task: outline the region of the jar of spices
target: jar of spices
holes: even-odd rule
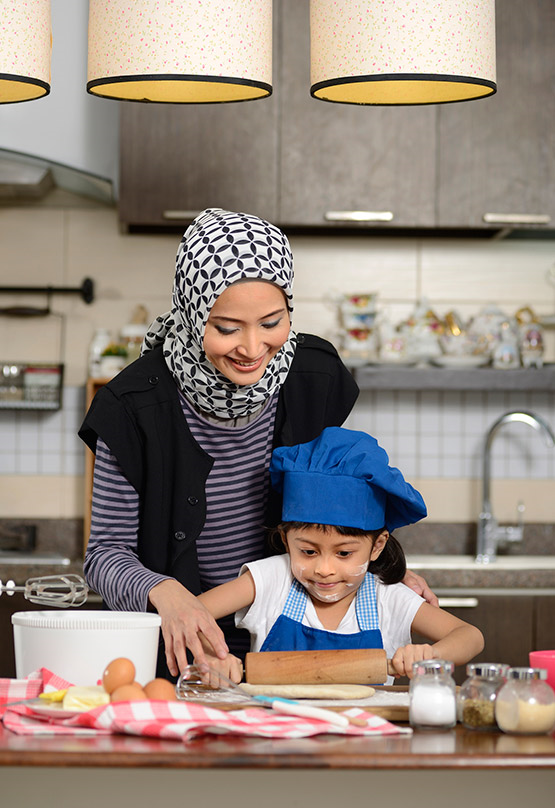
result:
[[[495,704],[495,718],[500,729],[504,732],[518,734],[541,734],[551,732],[555,726],[555,694],[552,688],[546,683],[547,673],[546,669],[536,668],[517,667],[508,669],[507,676],[507,681],[498,692]]]
[[[454,663],[446,660],[432,659],[413,663],[413,676],[410,683],[409,692],[409,721],[413,727],[423,729],[446,729],[456,726],[456,689],[452,674],[454,670]]]
[[[495,718],[495,701],[498,692],[505,682],[509,665],[494,663],[473,663],[466,666],[467,678],[460,688],[458,696],[458,719],[468,729],[487,730],[497,729]]]

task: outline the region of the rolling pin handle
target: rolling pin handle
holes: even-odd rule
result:
[[[387,659],[387,672],[388,676],[390,676],[397,677],[397,673],[392,663],[392,659]]]

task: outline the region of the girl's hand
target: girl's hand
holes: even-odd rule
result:
[[[162,619],[162,631],[168,668],[173,677],[177,675],[188,665],[186,649],[190,649],[197,663],[201,668],[207,664],[206,655],[201,639],[205,639],[212,648],[215,658],[225,659],[229,653],[223,633],[206,607],[189,591],[174,579],[167,579],[153,587],[149,593],[149,600]]]
[[[213,688],[228,687],[228,682],[221,680],[219,674],[221,674],[237,684],[241,682],[243,677],[243,663],[240,659],[229,653],[225,659],[220,659],[206,651],[206,660],[209,670],[201,676],[203,682]],[[195,664],[199,665],[199,660],[195,658]]]
[[[426,580],[421,576],[408,569],[402,582],[426,600],[431,606],[439,606],[439,602],[437,597],[428,586]]]
[[[426,659],[432,659],[437,658],[437,654],[430,644],[408,644],[408,645],[398,648],[392,659],[392,664],[396,672],[396,676],[406,676],[412,679],[412,664]]]

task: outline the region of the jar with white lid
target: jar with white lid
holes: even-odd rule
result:
[[[458,720],[467,728],[475,730],[495,730],[497,726],[495,718],[495,701],[498,692],[505,682],[509,666],[505,664],[480,662],[468,664],[466,668],[467,678],[460,688],[458,695]]]
[[[413,727],[421,729],[448,729],[456,726],[456,686],[452,676],[454,669],[454,663],[446,660],[432,659],[413,663],[413,676],[410,683],[409,692],[409,721]]]
[[[506,733],[521,734],[541,734],[551,732],[555,727],[555,693],[546,680],[547,670],[539,668],[515,667],[509,669],[507,673],[507,682],[501,687],[496,698],[495,715],[499,728]]]

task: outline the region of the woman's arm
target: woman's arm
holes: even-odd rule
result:
[[[412,677],[412,663],[424,659],[445,659],[453,661],[457,665],[464,664],[481,652],[484,646],[484,639],[480,630],[439,608],[432,606],[428,603],[423,603],[418,610],[412,622],[411,629],[432,641],[432,644],[410,644],[398,649],[393,656],[392,663],[398,675],[404,675]]]
[[[203,647],[199,639],[199,631],[208,640],[217,657],[225,658],[228,652],[223,633],[205,607],[198,602],[197,598],[176,580],[149,570],[140,561],[138,555],[139,499],[137,492],[125,477],[116,459],[100,437],[97,442],[93,484],[93,501],[91,519],[91,532],[84,563],[85,576],[90,587],[101,595],[109,607],[114,610],[146,611],[150,602],[160,614],[168,669],[172,675],[177,675],[188,663],[186,653],[187,645],[196,655],[199,663],[205,664]]]

